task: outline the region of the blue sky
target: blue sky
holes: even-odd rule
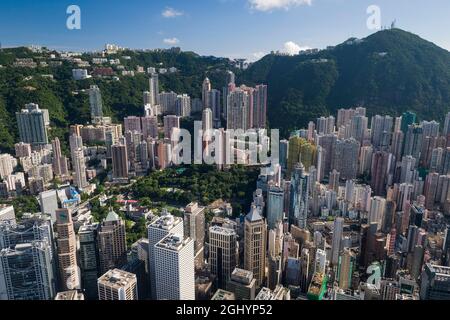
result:
[[[59,49],[80,51],[102,49],[105,43],[112,43],[131,48],[167,48],[174,45],[206,55],[226,56],[234,58],[241,57],[253,59],[272,50],[285,50],[286,46],[322,48],[328,45],[335,45],[353,36],[364,37],[375,31],[368,29],[366,23],[369,16],[366,11],[369,5],[380,6],[382,25],[388,25],[396,18],[398,27],[416,33],[450,51],[450,1],[446,0],[243,0],[73,0],[0,0],[0,41],[3,47],[36,44]],[[70,30],[66,29],[67,7],[73,3],[81,8],[81,30]]]

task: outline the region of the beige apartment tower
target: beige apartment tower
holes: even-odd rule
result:
[[[68,209],[58,209],[56,212],[56,230],[58,235],[57,240],[57,247],[59,267],[60,283],[61,290],[64,291],[80,288],[80,279],[79,270],[77,264],[76,249],[76,238],[71,215],[71,211]]]

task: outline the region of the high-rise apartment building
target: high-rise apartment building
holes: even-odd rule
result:
[[[90,109],[91,115],[91,119],[94,123],[101,122],[101,121],[103,117],[103,107],[101,93],[99,87],[96,85],[92,85],[90,86],[89,95]]]
[[[40,109],[38,105],[33,103],[29,103],[20,112],[16,112],[16,116],[18,128],[19,129],[20,141],[25,143],[29,143],[35,146],[38,145],[48,144],[47,126],[49,125],[49,117],[47,109]]]
[[[113,171],[113,178],[120,179],[124,179],[128,178],[129,171],[128,152],[126,144],[116,144],[111,146],[112,163]]]

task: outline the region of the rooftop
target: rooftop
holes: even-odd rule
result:
[[[169,234],[156,244],[156,247],[163,248],[174,251],[179,251],[186,245],[191,241],[191,238],[183,238],[183,236],[179,234]]]
[[[253,279],[253,272],[246,270],[238,268],[235,268],[232,273],[231,278],[234,281],[236,281],[247,285],[251,283]]]
[[[131,283],[136,281],[136,275],[119,269],[114,269],[107,272],[102,276],[98,279],[98,282],[111,287],[114,288],[118,289],[127,286]]]

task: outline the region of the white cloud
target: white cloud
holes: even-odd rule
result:
[[[252,9],[260,11],[270,11],[279,9],[283,9],[288,10],[293,7],[303,5],[310,5],[312,4],[312,0],[248,0],[250,5]]]
[[[251,60],[255,61],[259,60],[265,56],[266,54],[265,52],[259,51],[261,52],[257,52],[253,53],[251,58],[252,58]]]
[[[296,43],[292,41],[289,41],[285,43],[282,51],[287,54],[291,55],[295,55],[302,51],[309,49],[311,48],[306,46],[301,46]]]
[[[171,45],[175,45],[179,43],[180,42],[179,39],[178,39],[174,37],[172,38],[166,38],[162,41],[166,44]]]
[[[173,18],[184,15],[184,12],[175,10],[175,9],[170,7],[166,7],[165,10],[161,11],[163,12],[161,13],[164,18]]]

